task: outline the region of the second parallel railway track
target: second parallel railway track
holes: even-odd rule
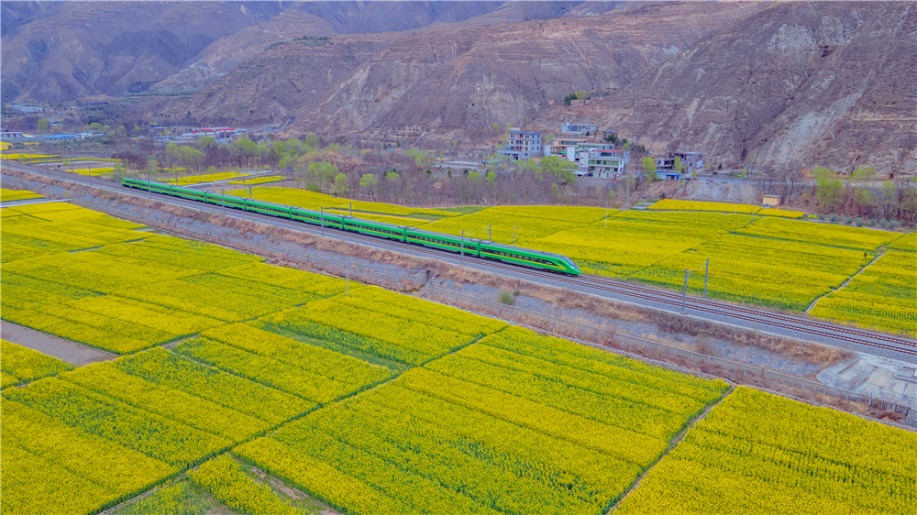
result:
[[[416,256],[432,257],[455,264],[461,263],[472,267],[550,286],[570,289],[673,313],[680,313],[683,301],[686,314],[757,331],[861,351],[917,363],[917,341],[904,337],[871,331],[820,321],[805,317],[764,310],[742,305],[689,296],[684,299],[679,293],[597,276],[566,277],[555,274],[467,256],[460,256],[419,246],[352,233],[325,230],[302,223],[245,211],[231,211],[234,217],[303,231],[309,233]],[[103,179],[93,179],[4,161],[7,168],[50,177],[139,198],[150,198],[147,192],[122,188]],[[172,197],[156,195],[157,200],[212,213],[226,213],[225,208]]]
[[[821,342],[831,343],[825,340],[833,340],[883,349],[909,356],[917,357],[917,342],[906,338],[853,328],[790,315],[762,310],[740,305],[687,296],[685,303],[686,311],[690,314],[703,313],[742,320],[750,323],[773,326],[821,338]],[[682,295],[677,293],[614,280],[598,276],[584,275],[577,277],[564,277],[535,270],[529,270],[501,263],[485,262],[489,267],[505,270],[512,273],[550,281],[556,281],[585,288],[608,292],[634,299],[640,299],[671,307],[670,311],[679,311],[682,305]],[[439,252],[421,249],[419,253],[439,255]],[[471,256],[464,259],[478,259]]]

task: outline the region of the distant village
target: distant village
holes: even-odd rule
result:
[[[613,179],[625,174],[631,162],[631,152],[626,145],[619,144],[616,132],[612,130],[601,130],[596,124],[567,122],[561,126],[561,133],[546,141],[545,133],[514,128],[509,129],[506,145],[496,153],[509,159],[516,161],[552,156],[564,158],[577,165],[576,175],[580,177],[589,177]],[[657,179],[690,179],[705,170],[704,153],[694,151],[681,151],[665,155],[653,156]]]
[[[619,140],[616,131],[608,129],[600,130],[599,125],[582,122],[568,122],[562,124],[558,135],[514,127],[509,129],[503,147],[495,152],[504,161],[522,161],[552,156],[565,159],[576,164],[576,176],[603,179],[615,179],[631,171],[641,175],[645,171],[641,163],[631,163],[631,150],[625,141]],[[176,126],[166,127],[153,124],[143,129],[147,137],[162,145],[169,143],[182,144],[194,144],[204,137],[209,137],[216,143],[226,143],[250,133],[246,128],[218,126],[214,127]],[[704,153],[696,151],[681,151],[663,155],[652,155],[657,180],[670,180],[690,179],[705,171]],[[5,130],[0,131],[0,140],[12,143],[26,143],[31,142],[52,143],[89,140],[106,136],[106,131],[94,128],[78,132],[61,132],[61,120],[51,115],[46,119],[47,127],[38,134]],[[52,111],[40,106],[23,104],[12,104],[11,109],[19,114],[38,114]]]

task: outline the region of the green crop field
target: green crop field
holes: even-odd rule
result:
[[[345,288],[342,280],[264,264],[259,258],[212,246],[135,230],[141,227],[73,206],[49,204],[3,209],[3,253],[3,319],[122,354],[115,359],[76,368],[16,344],[2,342],[1,498],[4,514],[93,513],[110,508],[120,514],[179,513],[318,513],[329,507],[343,513],[574,513],[694,511],[794,511],[786,499],[804,499],[807,511],[907,513],[915,501],[917,441],[913,433],[763,393],[657,367],[430,302],[368,286]],[[702,221],[679,237],[702,239],[713,230]],[[666,213],[650,213],[642,224],[665,223]],[[910,252],[907,243],[882,258]],[[536,218],[537,212],[517,211],[514,216]],[[634,489],[635,480],[649,469],[647,477]],[[713,407],[695,428],[692,421]],[[569,216],[593,216],[589,209]]]

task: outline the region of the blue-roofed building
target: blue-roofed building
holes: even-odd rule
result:
[[[65,141],[78,140],[82,139],[81,134],[69,133],[63,134],[54,134],[42,135],[42,140],[54,142],[55,141]]]

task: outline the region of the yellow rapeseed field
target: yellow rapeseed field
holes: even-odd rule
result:
[[[101,166],[99,167],[81,167],[67,168],[66,170],[67,172],[76,173],[82,175],[90,176],[103,175],[111,174],[115,169],[114,167],[106,166]]]
[[[917,239],[894,232],[836,225],[806,220],[804,212],[742,204],[664,199],[653,204],[650,210],[617,211],[591,207],[546,206],[509,206],[453,208],[414,208],[376,202],[357,201],[291,188],[253,188],[253,198],[314,209],[324,208],[330,214],[349,214],[352,203],[354,216],[433,231],[508,244],[570,256],[585,273],[630,279],[673,289],[681,288],[686,268],[690,272],[689,289],[693,294],[702,294],[706,261],[711,260],[707,293],[710,297],[801,312],[849,279],[874,258],[883,246],[917,251]],[[838,320],[882,327],[876,320],[886,312],[893,318],[909,317],[907,305],[894,296],[885,308],[871,308],[874,315],[844,315],[850,311],[839,310],[832,316]],[[917,263],[900,262],[902,274],[917,274]],[[248,197],[248,188],[231,193]],[[894,329],[901,324],[892,320],[885,326]]]
[[[228,184],[235,185],[258,185],[282,181],[287,179],[287,177],[280,175],[269,175],[271,176],[252,177],[254,178],[230,180],[229,179]]]
[[[804,513],[911,513],[917,499],[917,434],[866,420],[827,408],[819,408],[740,386],[706,416],[647,476],[620,504],[613,513],[751,513],[755,512]]]
[[[763,208],[756,213],[759,215],[768,216],[797,219],[806,216],[806,213],[802,211],[788,210],[777,208]]]
[[[2,317],[9,320],[126,355],[76,369],[1,343],[3,380],[2,405],[1,503],[5,513],[96,513],[146,492],[142,500],[118,508],[130,513],[231,509],[254,513],[295,513],[305,509],[270,485],[275,477],[344,513],[603,513],[616,504],[643,470],[663,458],[621,504],[621,511],[793,511],[789,498],[821,512],[893,512],[914,504],[915,443],[912,433],[742,388],[722,400],[730,385],[668,370],[409,296],[263,263],[259,258],[212,245],[155,235],[137,226],[64,203],[5,208],[0,212],[3,250]],[[659,272],[643,280],[665,282],[671,270],[700,264],[701,252],[726,269],[710,291],[761,289],[777,302],[800,303],[813,292],[774,282],[790,293],[782,297],[752,282],[767,277],[816,277],[819,284],[835,284],[890,245],[883,256],[848,286],[850,294],[906,297],[905,279],[887,271],[905,268],[913,239],[827,233],[827,246],[779,236],[765,226],[758,235],[749,215],[649,211],[621,213],[571,209],[552,223],[569,228],[537,239],[558,246],[575,231],[586,229],[581,252],[599,252],[604,243],[653,233],[655,244],[647,251],[632,243],[626,273]],[[477,220],[538,219],[545,209],[495,209]],[[691,420],[712,404],[714,409],[665,456]],[[678,243],[674,251],[663,248],[666,238]]]
[[[72,369],[70,364],[32,349],[4,340],[0,340],[0,381],[2,388],[16,384],[28,382]]]
[[[253,474],[248,472],[244,466],[227,454],[204,463],[189,474],[189,478],[225,505],[242,513],[257,515],[296,515],[300,513],[292,504],[289,498],[285,498],[266,485],[256,481]]]
[[[175,177],[162,177],[159,181],[169,184],[173,184],[181,186],[226,180],[229,179],[236,179],[248,175],[247,173],[243,173],[236,171],[229,172],[207,173],[203,174],[184,176],[180,176],[176,179]],[[171,171],[179,172],[184,170],[175,169]]]
[[[913,268],[917,258],[917,253],[911,251],[889,250],[853,279],[847,286],[820,299],[809,313],[813,316],[844,322],[851,321],[861,326],[917,336],[917,273]]]
[[[43,198],[43,196],[28,190],[19,190],[4,188],[0,188],[0,202],[7,202],[19,200],[37,199]]]
[[[268,436],[238,447],[237,453],[344,511],[359,513],[404,513],[458,511],[462,513],[599,513],[631,483],[643,466],[655,460],[688,418],[719,398],[728,386],[721,381],[708,381],[661,369],[554,338],[543,337],[519,328],[507,328],[455,353],[402,374],[397,380],[311,414]],[[371,491],[371,505],[364,496]]]
[[[177,471],[177,467],[134,448],[131,442],[118,442],[86,427],[94,417],[103,415],[104,411],[93,413],[80,408],[75,397],[72,403],[53,405],[29,406],[30,399],[20,402],[7,397],[6,391],[2,400],[2,456],[3,488],[0,494],[4,513],[15,514],[58,513],[87,513],[102,509],[121,498],[136,494],[156,482]],[[32,390],[40,385],[35,384],[25,390]],[[151,430],[157,425],[151,420]]]
[[[4,153],[0,154],[0,158],[4,159],[15,160],[44,160],[58,158],[61,156],[53,154],[29,153],[22,153],[12,152],[10,153]]]
[[[650,210],[675,211],[707,211],[740,214],[752,214],[758,212],[761,208],[755,205],[719,202],[703,201],[697,201],[670,199],[664,199],[656,202],[650,206]]]
[[[409,219],[410,223],[402,223],[398,225],[416,225],[416,220],[434,220],[447,217],[456,216],[456,212],[446,210],[422,208],[413,208],[380,202],[358,201],[310,191],[290,188],[270,187],[252,188],[252,197],[257,200],[301,207],[317,211],[323,209],[330,213],[341,215],[349,215],[352,206],[354,216],[359,218],[376,219],[376,215],[384,215],[388,217],[384,221],[397,224],[396,219],[402,217]],[[228,191],[227,194],[248,197],[250,191],[246,189]]]

